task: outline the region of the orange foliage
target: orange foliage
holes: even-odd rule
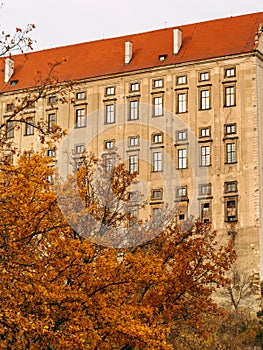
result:
[[[79,349],[102,350],[123,349],[128,346],[132,349],[173,349],[181,335],[191,329],[201,337],[206,335],[206,329],[202,321],[205,313],[216,312],[216,306],[211,299],[212,291],[226,282],[225,273],[229,268],[235,256],[231,243],[225,247],[219,246],[216,241],[216,235],[209,226],[197,223],[184,232],[178,229],[172,219],[168,227],[155,238],[147,243],[129,248],[117,249],[97,245],[79,235],[68,225],[57,204],[56,194],[46,179],[51,171],[49,164],[50,160],[40,155],[36,154],[31,156],[23,155],[16,166],[6,165],[0,169],[0,339],[1,349],[47,349],[66,350]],[[100,220],[102,206],[89,197],[89,181],[84,182],[83,169],[79,184],[83,187],[80,190],[87,211],[92,209],[94,217]],[[127,186],[134,177],[130,177],[122,165],[116,168],[116,174],[121,181],[111,181],[112,192],[119,195],[118,186],[123,188],[123,202],[128,191]],[[94,159],[85,171],[93,175]],[[119,216],[118,221],[125,220],[125,216]]]

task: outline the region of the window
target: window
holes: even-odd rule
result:
[[[207,195],[211,195],[211,184],[209,183],[205,183],[207,184],[200,184],[199,187],[199,195],[202,196]]]
[[[153,172],[158,172],[162,171],[162,152],[153,152]]]
[[[155,207],[156,208],[152,208],[152,216],[155,217],[159,217],[159,216],[161,213],[161,208]]]
[[[182,85],[187,83],[187,79],[186,75],[181,75],[183,76],[177,76],[176,80],[176,84],[178,85]]]
[[[225,69],[225,77],[227,78],[231,77],[235,77],[236,75],[236,71],[234,67],[230,68]]]
[[[56,122],[56,114],[54,113],[49,113],[48,116],[48,130],[49,132],[53,132],[55,130]]]
[[[209,137],[211,133],[211,128],[209,127],[205,127],[207,128],[200,128],[200,137]]]
[[[164,55],[159,55],[159,61],[163,61],[167,58],[167,54],[162,54]]]
[[[209,202],[202,202],[201,205],[201,220],[203,223],[207,223],[211,222],[211,203]]]
[[[153,87],[155,88],[159,88],[163,87],[163,79],[157,79],[153,81]]]
[[[138,172],[138,155],[133,155],[129,156],[129,170],[130,174],[132,174],[136,172]]]
[[[6,137],[9,138],[13,138],[14,136],[14,130],[15,126],[14,121],[9,121],[11,120],[7,121],[6,126]]]
[[[206,81],[210,79],[210,75],[209,72],[201,72],[199,76],[199,81]]]
[[[201,146],[201,156],[200,165],[203,166],[207,166],[211,165],[210,148],[211,147],[207,145],[205,146]]]
[[[105,168],[106,172],[112,172],[113,170],[113,158],[111,157],[107,157],[105,160]]]
[[[151,199],[154,200],[161,200],[163,196],[163,192],[162,189],[153,189],[151,195]]]
[[[83,154],[85,148],[84,144],[77,144],[79,145],[75,145],[75,154]]]
[[[226,197],[225,200],[225,221],[228,222],[234,222],[238,221],[238,215],[237,217],[238,212],[237,207],[237,197]]]
[[[182,141],[187,140],[187,130],[185,129],[183,130],[178,130],[176,133],[176,140],[178,141]]]
[[[225,124],[225,135],[229,135],[237,133],[236,132],[236,123],[232,123],[230,124]]]
[[[14,103],[8,103],[6,106],[6,112],[12,112],[14,109],[15,108]]]
[[[139,91],[139,83],[137,82],[135,83],[131,83],[130,86],[130,91],[133,92]]]
[[[224,89],[224,106],[227,107],[235,106],[236,102],[235,90],[235,86],[225,86]]]
[[[105,95],[108,96],[116,94],[115,93],[115,87],[111,86],[112,87],[107,87],[105,91]]]
[[[200,90],[200,110],[205,110],[210,109],[210,90],[206,89],[207,90]]]
[[[110,105],[106,105],[106,113],[105,122],[106,124],[110,124],[115,122],[115,105],[113,104],[108,104]]]
[[[233,141],[233,143],[226,143],[226,162],[227,164],[236,163],[236,145]]]
[[[56,154],[55,149],[56,148],[51,148],[47,150],[47,157],[55,157]]]
[[[76,95],[76,100],[85,100],[86,98],[86,93],[83,91],[79,92],[77,92]]]
[[[107,140],[105,141],[104,142],[104,148],[105,150],[109,150],[114,148],[114,144],[115,144],[114,140]]]
[[[130,208],[129,217],[129,226],[132,226],[136,225],[136,224],[138,220],[138,208]]]
[[[131,120],[135,120],[139,119],[139,102],[138,100],[134,100],[129,102],[129,119]]]
[[[86,125],[86,109],[84,108],[79,108],[81,109],[76,109],[76,128],[78,128],[85,127]]]
[[[178,169],[183,169],[187,168],[187,150],[185,149],[178,149]]]
[[[34,118],[30,117],[32,118],[27,118],[25,122],[25,133],[26,137],[28,135],[33,135],[34,133]]]
[[[53,183],[54,185],[54,174],[51,174],[47,176],[47,179],[48,183],[52,185]]]
[[[162,116],[163,114],[163,97],[161,96],[157,97],[156,96],[153,100],[154,109],[153,112],[153,116],[155,117]]]
[[[133,204],[138,203],[139,199],[139,196],[138,191],[133,191],[129,192],[129,201],[135,203]]]
[[[55,95],[51,95],[53,96],[49,96],[48,99],[48,104],[51,105],[58,103],[57,102],[57,96]]]
[[[177,187],[176,190],[176,198],[178,199],[187,198],[187,187],[185,186],[179,186],[181,187]]]
[[[237,181],[231,181],[229,182],[225,182],[224,187],[224,193],[238,192],[237,191]]]
[[[131,147],[140,145],[139,144],[139,137],[137,136],[131,136],[133,137],[129,137],[129,146]]]
[[[178,93],[177,96],[177,112],[179,113],[183,113],[187,112],[187,93],[185,92],[183,93]]]
[[[162,143],[163,141],[163,134],[161,133],[156,133],[158,134],[153,134],[152,137],[152,142],[155,143]]]

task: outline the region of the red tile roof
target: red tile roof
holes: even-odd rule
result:
[[[204,59],[246,53],[255,49],[255,34],[263,20],[263,12],[220,19],[142,33],[72,45],[33,52],[26,55],[22,54],[13,56],[15,63],[15,69],[11,80],[19,80],[16,85],[11,87],[9,83],[4,84],[4,59],[0,63],[0,92],[23,89],[34,86],[40,79],[45,79],[51,64],[66,60],[55,69],[54,73],[60,81],[76,80],[101,76],[111,74],[128,72],[140,69],[155,67],[165,65],[182,63]],[[173,28],[179,28],[182,32],[183,39],[182,46],[178,54],[173,54]],[[124,65],[124,47],[126,41],[131,41],[133,45],[133,56],[131,61],[128,65]],[[158,56],[167,53],[167,58],[160,62]]]

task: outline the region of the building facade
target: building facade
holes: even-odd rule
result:
[[[142,193],[148,204],[144,209],[133,208],[133,216],[144,216],[156,214],[166,203],[178,206],[177,219],[180,224],[191,215],[199,216],[203,222],[211,222],[219,234],[219,240],[226,241],[230,236],[234,237],[241,267],[257,280],[262,280],[263,264],[263,231],[263,62],[263,40],[262,33],[263,13],[252,14],[187,25],[117,38],[102,40],[15,56],[4,64],[0,73],[0,96],[1,122],[5,122],[12,113],[19,98],[31,94],[48,72],[50,65],[60,62],[53,71],[59,83],[71,82],[71,88],[66,97],[69,103],[62,103],[57,93],[51,93],[23,111],[25,117],[29,122],[16,130],[10,120],[6,124],[7,137],[14,140],[18,149],[41,149],[37,134],[31,124],[43,119],[47,122],[50,130],[57,124],[68,130],[71,137],[69,143],[74,159],[78,160],[85,147],[99,156],[106,156],[111,167],[111,153],[114,149],[127,164],[131,173],[138,172],[139,184],[133,194]],[[69,172],[68,164],[63,162],[63,172]],[[51,146],[47,155],[54,156],[55,152]],[[62,145],[58,145],[57,156]]]

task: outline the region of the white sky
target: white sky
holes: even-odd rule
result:
[[[29,23],[33,23],[37,26],[31,36],[38,42],[33,46],[37,49],[41,49],[112,37],[169,27],[223,17],[228,17],[243,14],[263,11],[263,0],[133,0],[129,1],[113,0],[102,1],[98,0],[9,0],[0,0],[3,4],[0,13],[0,29],[10,33],[16,27],[24,27]]]

